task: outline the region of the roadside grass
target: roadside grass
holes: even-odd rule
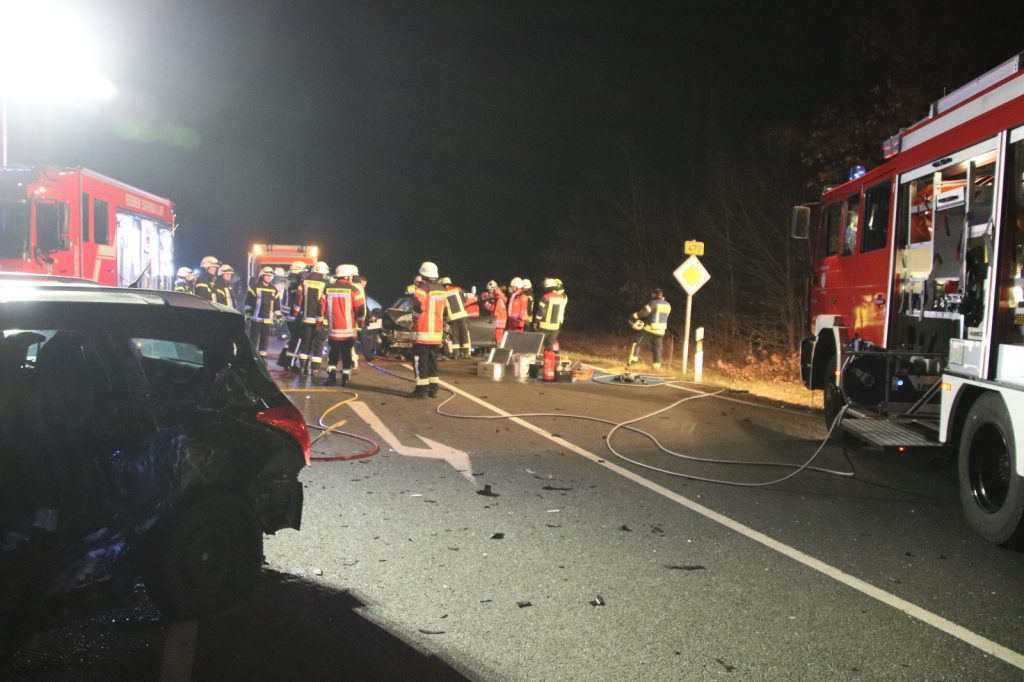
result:
[[[804,409],[822,409],[822,391],[808,391],[800,381],[799,353],[783,354],[764,351],[748,352],[720,349],[705,345],[702,384],[738,390]],[[565,330],[559,337],[563,356],[599,367],[611,373],[624,372],[632,336],[583,334]],[[655,371],[650,365],[650,349],[640,349],[641,362],[632,366],[629,370],[670,378],[681,379],[681,347],[677,340],[665,339],[662,368]],[[694,380],[693,356],[694,348],[691,344],[687,381]]]

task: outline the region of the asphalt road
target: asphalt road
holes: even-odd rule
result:
[[[329,412],[324,422],[381,444],[379,454],[355,460],[317,463],[302,474],[306,496],[303,529],[267,538],[264,579],[255,597],[226,615],[198,623],[166,624],[147,606],[143,595],[134,607],[62,620],[26,641],[0,674],[15,679],[704,680],[1024,680],[1024,555],[995,548],[974,536],[960,514],[953,461],[927,451],[896,455],[828,443],[811,465],[836,473],[805,470],[775,485],[749,487],[694,480],[668,472],[756,485],[796,470],[725,462],[802,464],[814,454],[825,435],[820,416],[750,400],[743,394],[700,395],[687,387],[494,381],[474,376],[473,361],[447,361],[441,369],[446,388],[438,400],[408,400],[410,372],[398,363],[362,364],[350,389],[323,389],[286,374],[279,379],[312,422],[343,399],[358,398]],[[352,456],[368,450],[366,441],[330,434],[313,446],[320,456]],[[668,449],[718,462],[693,462],[666,453],[645,436],[612,426],[668,407],[686,397],[690,399],[634,425],[651,433]],[[555,416],[507,417],[544,412]]]

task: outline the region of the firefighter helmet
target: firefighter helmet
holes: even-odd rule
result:
[[[446,276],[439,278],[438,283],[444,285],[451,285],[452,281],[450,277]]]
[[[219,267],[221,264],[219,260],[215,257],[211,256],[207,256],[202,259],[200,266],[203,269],[207,269],[211,267]]]
[[[260,277],[268,275],[273,276],[275,275],[274,268],[270,266],[264,266],[260,271]]]
[[[218,270],[218,275],[233,274],[234,270],[232,266],[228,264],[221,264]]]
[[[337,266],[335,272],[335,276],[339,278],[351,278],[358,274],[358,271],[355,265],[349,264],[342,264]]]
[[[432,262],[426,261],[421,264],[418,272],[422,277],[430,279],[436,279],[439,275],[437,265]]]
[[[177,270],[176,276],[181,278],[188,277],[192,275],[192,271],[189,267],[183,266]]]
[[[563,283],[561,279],[557,278],[553,278],[554,285],[557,289],[561,289],[563,287]]]
[[[522,288],[523,284],[523,280],[518,276],[512,278],[510,282],[510,286],[516,288]]]
[[[542,285],[544,289],[553,289],[557,287],[557,280],[549,277],[544,279]]]
[[[283,267],[279,267],[274,269],[275,278],[276,277],[278,277],[283,278],[287,276],[287,274]]]
[[[522,288],[525,289],[532,289],[532,282],[528,279],[524,278],[522,281]]]
[[[290,273],[297,274],[305,272],[307,268],[306,262],[300,260],[296,260],[291,264],[290,269]]]
[[[317,261],[313,268],[313,272],[318,274],[325,275],[330,274],[330,269],[327,263],[322,261]]]
[[[493,290],[497,288],[497,282],[493,280],[492,280],[487,283],[486,288],[488,290]]]

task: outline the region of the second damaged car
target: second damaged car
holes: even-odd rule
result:
[[[275,385],[247,342],[242,315],[184,294],[118,289],[29,279],[0,281],[0,565],[0,618],[9,621],[42,600],[101,583],[132,585],[140,575],[154,604],[171,618],[196,618],[228,607],[253,590],[261,570],[263,535],[300,527],[303,494],[297,475],[308,462],[310,443],[303,416]]]

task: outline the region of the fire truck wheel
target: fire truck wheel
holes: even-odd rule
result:
[[[1012,548],[1024,547],[1024,480],[1014,469],[1015,440],[1011,422],[1005,403],[998,394],[989,393],[980,397],[969,410],[959,446],[959,485],[961,502],[970,525],[981,535],[993,543]]]
[[[824,378],[823,385],[824,399],[823,397],[824,415],[826,428],[831,428],[836,418],[844,404],[844,398],[842,392],[836,382],[837,359],[833,356],[827,363]],[[838,436],[842,434],[834,434]]]
[[[172,619],[193,619],[224,610],[252,592],[257,582],[262,562],[263,536],[256,515],[247,503],[230,494],[214,494],[199,499],[182,507],[157,534],[150,546],[153,550],[147,558],[144,574],[147,593],[163,614]]]

